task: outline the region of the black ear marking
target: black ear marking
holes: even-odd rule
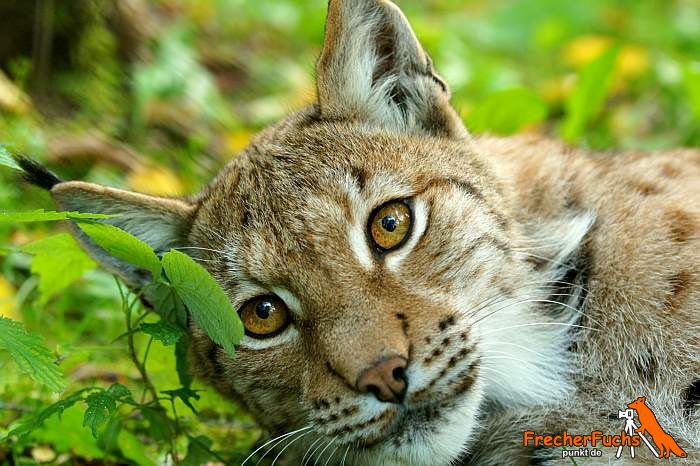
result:
[[[25,155],[14,155],[13,157],[16,163],[18,164],[22,171],[21,175],[24,180],[34,185],[49,191],[55,186],[63,181],[62,179],[35,160]]]
[[[697,409],[700,402],[700,379],[697,379],[692,383],[683,391],[682,395],[683,411],[689,416],[693,414]]]

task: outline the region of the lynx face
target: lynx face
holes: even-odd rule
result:
[[[204,197],[190,238],[192,243],[210,249],[199,256],[228,291],[235,306],[244,310],[248,333],[235,359],[230,359],[199,333],[194,353],[197,365],[218,387],[242,400],[265,426],[280,434],[307,427],[289,440],[337,449],[337,461],[349,446],[376,465],[379,459],[394,458],[419,464],[448,461],[459,455],[477,422],[475,418],[484,395],[524,401],[559,394],[566,386],[556,379],[560,374],[543,372],[550,360],[538,360],[536,353],[550,353],[563,342],[563,336],[526,327],[535,318],[529,302],[545,296],[530,265],[515,248],[518,235],[485,162],[464,145],[433,137],[415,138],[388,134],[363,124],[318,122],[314,110],[295,117],[254,143],[226,172]],[[264,308],[274,308],[272,318]]]
[[[538,250],[509,211],[511,190],[493,174],[488,157],[472,149],[464,128],[448,102],[448,92],[400,11],[387,0],[331,0],[326,41],[318,67],[318,103],[261,134],[197,199],[180,201],[153,198],[77,182],[59,183],[51,190],[62,208],[124,214],[111,221],[161,249],[188,246],[224,287],[245,323],[247,334],[234,360],[227,356],[193,325],[193,369],[224,393],[243,403],[263,426],[282,438],[279,446],[328,464],[447,464],[467,449],[483,403],[538,403],[567,393],[567,326],[578,314],[544,314],[543,303],[556,303],[554,282],[567,270],[533,266],[526,250]],[[560,265],[568,260],[592,222],[586,215],[567,219],[563,225],[541,225],[548,242],[538,251]],[[92,248],[93,254],[137,286],[140,273]]]

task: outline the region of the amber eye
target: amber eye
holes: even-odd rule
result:
[[[256,338],[269,338],[278,335],[287,327],[290,322],[290,318],[287,306],[278,298],[274,296],[261,296],[252,299],[245,303],[238,312],[244,325],[247,335]]]
[[[405,202],[401,201],[393,201],[382,206],[376,210],[371,218],[369,228],[371,237],[375,244],[380,250],[387,251],[393,250],[402,245],[410,233],[412,221],[411,214],[411,210]]]

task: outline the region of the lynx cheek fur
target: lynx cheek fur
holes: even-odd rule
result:
[[[264,337],[252,329],[232,360],[193,325],[191,359],[197,373],[224,394],[244,405],[272,435],[285,435],[278,444],[296,463],[375,465],[510,464],[561,459],[561,452],[523,448],[521,432],[620,432],[620,421],[612,416],[641,394],[651,401],[658,418],[693,460],[700,451],[698,400],[700,369],[700,281],[700,153],[690,150],[651,154],[592,154],[533,137],[503,139],[470,137],[449,102],[449,93],[398,7],[386,0],[330,0],[325,46],[317,66],[318,102],[265,131],[196,198],[179,200],[155,198],[79,182],[58,182],[35,166],[34,180],[49,187],[63,209],[123,214],[109,221],[163,250],[188,246],[224,287],[237,309],[264,295],[250,318],[263,328],[279,307],[289,310],[286,322]],[[136,287],[144,274],[110,257],[81,236],[82,243],[98,260]],[[391,240],[404,231],[392,247],[382,247],[384,234]]]

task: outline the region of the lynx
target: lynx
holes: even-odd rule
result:
[[[700,382],[700,151],[690,150],[650,153],[593,153],[531,135],[508,138],[470,136],[450,102],[449,92],[401,11],[388,0],[330,0],[324,48],[317,65],[316,102],[264,131],[199,194],[185,199],[159,198],[76,181],[66,182],[26,161],[27,177],[48,189],[61,209],[122,215],[105,220],[143,239],[160,252],[187,246],[224,288],[246,327],[246,336],[232,359],[191,323],[191,361],[197,375],[249,411],[272,436],[257,455],[274,448],[294,464],[382,465],[523,464],[562,461],[561,449],[524,446],[522,432],[620,433],[616,412],[641,394],[653,403],[658,418],[694,462],[700,453],[700,416],[697,405]],[[147,274],[117,260],[76,232],[85,248],[106,267],[137,288]],[[656,460],[642,451],[634,462]]]

